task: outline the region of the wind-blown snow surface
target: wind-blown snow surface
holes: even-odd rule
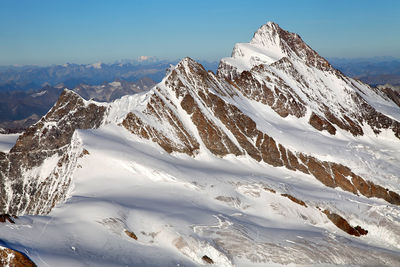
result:
[[[25,252],[38,266],[120,266],[124,265],[157,266],[192,266],[204,264],[201,258],[206,255],[212,259],[217,266],[281,264],[295,263],[300,264],[319,263],[386,264],[394,266],[400,263],[400,245],[399,209],[381,200],[359,197],[347,192],[329,188],[307,175],[282,168],[275,168],[263,163],[259,163],[247,157],[227,157],[223,159],[202,152],[196,159],[181,154],[171,155],[152,143],[145,143],[121,127],[114,125],[109,125],[97,130],[78,131],[78,136],[89,153],[78,161],[79,166],[74,175],[74,187],[66,203],[58,206],[47,216],[23,216],[16,220],[16,225],[8,224],[1,227],[2,238],[6,246]],[[335,227],[316,206],[340,212],[353,225],[359,224],[370,231],[367,236],[352,237]],[[306,202],[307,207],[301,206],[279,194],[288,193]],[[125,234],[125,230],[136,233],[137,241]],[[275,194],[265,188],[274,189]],[[387,214],[381,218],[379,214]]]

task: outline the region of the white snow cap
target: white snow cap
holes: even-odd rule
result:
[[[273,22],[268,22],[256,31],[249,43],[237,43],[234,47],[231,57],[221,59],[220,65],[218,69],[219,75],[231,78],[245,70],[249,70],[255,66],[262,64],[269,65],[285,57],[295,60],[305,62],[308,64],[324,70],[331,70],[332,68],[327,61],[320,56],[311,48],[306,44],[298,34],[289,32],[279,27],[279,25]]]
[[[262,26],[255,32],[251,41],[250,40],[250,44],[254,44],[259,45],[266,47],[276,46],[280,47],[280,38],[278,33],[279,25],[271,21],[266,24]]]
[[[248,70],[257,65],[262,64],[270,64],[277,61],[283,57],[287,56],[282,47],[281,42],[281,38],[279,35],[279,27],[276,23],[268,22],[268,23],[259,28],[255,33],[252,39],[249,43],[237,43],[233,50],[230,58],[223,58],[221,62],[235,68],[239,73],[244,70]]]

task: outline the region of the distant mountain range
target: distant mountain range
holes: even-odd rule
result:
[[[341,71],[346,75],[351,77],[356,78],[372,86],[382,85],[388,83],[394,85],[400,85],[400,59],[391,57],[375,57],[371,58],[356,58],[352,59],[340,58],[330,58],[329,60],[333,66]]]
[[[0,126],[3,132],[19,132],[31,125],[40,119],[54,104],[63,90],[69,87],[64,84],[59,84],[55,86],[47,85],[39,90],[35,91],[8,91],[0,92]],[[109,102],[126,95],[133,94],[149,90],[152,86],[156,84],[152,79],[146,77],[134,82],[129,82],[122,80],[117,80],[99,85],[80,84],[74,88],[69,88],[78,93],[87,100],[92,99],[103,102]]]
[[[53,106],[64,88],[71,89],[86,99],[93,99],[97,101],[109,102],[128,94],[132,94],[148,90],[163,78],[171,65],[176,65],[177,61],[158,60],[152,57],[143,57],[136,60],[122,60],[109,64],[99,62],[94,64],[70,64],[46,66],[0,66],[0,126],[3,132],[19,132],[34,123]],[[218,62],[200,61],[205,68],[215,72],[218,66]]]
[[[157,83],[148,77],[145,77],[135,82],[129,82],[122,80],[116,80],[112,82],[106,83],[101,84],[103,85],[93,85],[81,84],[74,88],[73,90],[85,99],[91,99],[102,102],[109,102],[119,98],[126,95],[129,95],[149,90],[153,86]]]
[[[53,86],[62,83],[69,88],[74,88],[80,84],[97,85],[107,82],[111,82],[120,79],[131,82],[136,81],[144,77],[149,78],[157,82],[161,81],[170,65],[175,65],[178,61],[157,60],[152,58],[148,60],[125,60],[110,64],[107,64],[99,62],[94,64],[71,64],[44,66],[4,66],[0,67],[0,91],[20,91],[37,90],[47,85]],[[204,66],[214,71],[217,70],[218,62],[201,61]]]
[[[176,65],[179,61],[169,60],[161,60],[151,57],[144,57],[146,58],[135,60],[122,60],[108,64],[100,62],[92,64],[72,64],[68,63],[63,65],[39,66],[30,65],[24,66],[0,66],[0,91],[19,91],[38,90],[47,85],[53,86],[62,83],[69,88],[73,88],[81,84],[94,85],[99,85],[107,82],[111,82],[119,79],[131,82],[136,81],[144,77],[150,78],[156,82],[160,82],[170,65]],[[389,83],[393,85],[400,85],[400,59],[389,57],[375,57],[371,58],[328,58],[332,65],[348,76],[359,79],[364,82],[373,86]],[[198,62],[203,65],[206,70],[211,70],[216,73],[218,65],[218,61],[211,61],[199,60]]]
[[[109,64],[99,62],[94,64],[70,64],[46,66],[0,66],[0,128],[7,132],[21,131],[35,122],[51,108],[65,87],[76,92],[85,99],[92,99],[103,102],[109,102],[128,94],[133,94],[147,90],[160,81],[171,65],[177,65],[175,61],[160,60],[150,57],[137,60],[123,60]],[[353,59],[331,58],[332,65],[347,75],[358,79],[373,86],[387,84],[400,85],[400,59],[388,57]],[[217,72],[218,62],[204,61],[197,61],[207,70]],[[387,89],[383,91],[391,98],[397,100],[398,92]]]

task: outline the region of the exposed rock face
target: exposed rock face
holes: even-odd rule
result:
[[[12,214],[42,214],[50,211],[55,204],[64,199],[79,157],[97,157],[100,153],[95,149],[85,150],[80,143],[78,129],[90,129],[109,123],[113,125],[97,132],[109,147],[108,141],[117,139],[119,148],[122,141],[114,137],[118,126],[125,128],[121,133],[139,147],[140,153],[129,157],[125,150],[123,161],[136,163],[143,155],[150,171],[144,171],[143,177],[164,177],[165,172],[175,173],[168,164],[176,164],[177,181],[183,178],[177,185],[185,189],[185,197],[195,190],[204,196],[188,208],[208,216],[215,215],[216,225],[196,225],[189,223],[194,233],[179,235],[172,239],[170,233],[179,227],[165,224],[166,233],[160,234],[158,241],[172,243],[177,250],[197,264],[233,265],[238,258],[260,264],[271,262],[282,264],[333,264],[348,263],[361,265],[400,262],[396,252],[374,251],[369,258],[363,258],[368,248],[360,243],[349,245],[349,238],[320,229],[321,224],[327,222],[325,216],[340,229],[353,236],[368,235],[368,230],[350,224],[345,218],[358,207],[357,220],[366,219],[361,225],[374,225],[376,219],[388,229],[395,226],[391,233],[398,233],[395,220],[398,208],[390,205],[381,205],[375,200],[363,200],[355,195],[381,199],[395,205],[400,205],[400,195],[360,176],[366,168],[338,163],[341,157],[331,157],[332,151],[340,153],[339,149],[311,149],[305,154],[306,145],[314,145],[312,140],[305,141],[305,145],[298,145],[290,139],[295,130],[321,138],[316,141],[337,144],[355,140],[358,146],[366,140],[359,135],[368,134],[372,141],[371,129],[377,134],[384,129],[392,129],[394,134],[387,130],[384,137],[397,142],[393,135],[398,135],[398,122],[377,106],[387,104],[381,96],[370,88],[345,77],[302,42],[300,37],[281,30],[271,23],[269,27],[272,32],[260,31],[251,44],[259,47],[275,45],[279,48],[270,55],[252,57],[246,69],[240,69],[235,60],[245,60],[250,45],[236,46],[233,54],[237,58],[221,62],[220,73],[207,72],[202,66],[189,58],[185,58],[176,67],[171,67],[165,79],[146,94],[121,99],[111,104],[88,103],[72,92],[65,91],[59,101],[45,117],[21,136],[10,153],[0,153],[0,188],[1,212]],[[148,229],[137,236],[131,229],[136,229],[132,224],[155,221],[153,216],[148,220],[132,220],[131,212],[119,211],[121,218],[108,218],[99,222],[117,233],[116,238],[139,240],[141,245],[152,237],[150,242],[159,243],[154,237],[161,233]],[[268,230],[255,231],[259,226],[265,229],[271,218],[277,226],[282,219],[316,228],[315,234],[287,239],[285,233],[281,243],[267,236]],[[232,171],[224,164],[240,162],[241,166],[252,167],[264,176],[254,175],[252,169],[244,171],[244,179],[238,167],[232,168],[233,175],[220,180],[217,172],[209,172],[204,166],[221,163],[222,174]],[[184,176],[179,161],[194,165],[204,158],[212,160],[211,164],[203,164],[200,179]],[[158,151],[152,147],[150,153],[143,152],[145,146],[139,142],[157,146],[171,154],[157,157]],[[211,206],[208,197],[217,207],[223,206],[221,213],[229,212],[229,216],[207,211],[201,205]],[[255,207],[269,216],[253,216]],[[354,194],[325,190],[324,185]],[[0,216],[9,227],[12,216]],[[134,201],[150,203],[145,195],[144,201],[135,195]],[[397,237],[389,240],[388,246],[396,245]],[[325,209],[344,208],[337,214]],[[310,179],[314,178],[322,183],[315,185]],[[296,259],[280,256],[289,253]],[[124,171],[122,183],[127,182]],[[88,139],[93,133],[84,133]],[[215,160],[227,156],[228,160]],[[171,197],[167,195],[158,202]],[[352,164],[359,159],[350,159]],[[186,157],[197,157],[197,161]],[[196,165],[193,172],[197,177]],[[159,166],[163,169],[157,174]]]
[[[222,59],[218,73],[207,72],[202,66],[189,58],[185,58],[176,66],[170,69],[164,80],[145,95],[140,102],[130,103],[121,112],[123,99],[110,105],[86,102],[73,92],[65,91],[50,112],[21,136],[9,154],[0,153],[0,212],[9,214],[46,213],[59,201],[65,197],[76,162],[82,151],[78,138],[74,135],[75,129],[87,129],[99,127],[101,123],[117,123],[139,137],[156,143],[169,153],[184,153],[192,157],[204,151],[217,156],[236,155],[248,155],[255,160],[277,167],[281,167],[311,175],[327,186],[370,197],[380,198],[400,206],[400,195],[364,179],[345,166],[334,162],[322,161],[315,157],[286,147],[257,124],[257,119],[247,110],[246,105],[255,105],[261,109],[270,109],[283,118],[306,121],[316,129],[334,135],[342,128],[355,136],[363,135],[365,126],[371,127],[377,134],[383,129],[392,129],[397,137],[400,133],[400,123],[375,108],[373,101],[367,102],[370,97],[386,103],[383,95],[360,83],[344,76],[302,41],[298,35],[283,30],[273,23],[269,23],[258,30],[250,43],[236,45],[231,58]],[[40,177],[37,171],[45,166],[49,171]]]
[[[96,101],[109,102],[119,98],[125,95],[130,95],[147,91],[157,83],[146,76],[134,82],[130,82],[118,79],[112,82],[104,83],[100,85],[80,84],[76,87],[63,84],[59,84],[55,86],[46,85],[39,90],[33,92],[27,91],[0,92],[0,127],[6,133],[21,133],[29,127],[41,119],[57,101],[64,88],[68,88],[75,92],[85,99],[88,100],[92,99]]]
[[[296,203],[305,207],[307,207],[307,206],[304,201],[301,200],[292,196],[293,195],[285,194],[280,194],[283,196],[288,198],[292,201]]]
[[[264,68],[264,65],[260,65],[253,68],[252,72],[244,71],[240,74],[235,81],[238,85],[238,89],[247,97],[254,100],[270,106],[276,112],[283,117],[287,117],[289,114],[299,118],[305,116],[306,108],[303,102],[296,93],[291,90],[284,80]],[[265,75],[266,72],[270,75]]]
[[[310,125],[311,125],[316,129],[320,131],[327,130],[330,134],[335,135],[336,131],[336,129],[330,122],[323,118],[322,118],[314,113],[312,113],[309,120]]]
[[[17,251],[8,248],[2,247],[0,245],[0,264],[1,266],[20,267],[36,267],[36,264],[31,261],[27,256]]]
[[[211,258],[206,255],[205,254],[202,258],[203,261],[208,264],[214,264],[214,262]]]
[[[390,99],[400,107],[400,86],[394,86],[390,84],[384,84],[386,85],[381,85],[377,87],[384,92],[389,99]]]
[[[15,223],[11,216],[8,214],[1,214],[0,217],[0,223],[5,223],[7,221],[10,223],[14,224]]]
[[[131,231],[127,230],[124,231],[126,235],[135,240],[137,240],[138,239],[135,233]]]
[[[0,212],[12,214],[41,214],[49,212],[56,203],[64,199],[65,194],[69,187],[71,177],[81,150],[78,139],[73,136],[76,129],[86,129],[98,127],[102,122],[106,107],[90,103],[85,103],[81,97],[71,91],[65,90],[54,107],[37,123],[28,128],[18,139],[15,145],[8,154],[2,153],[0,157],[0,205]]]
[[[361,235],[366,235],[368,234],[368,230],[363,229],[361,226],[357,225],[357,226],[353,228]]]
[[[369,104],[365,101],[361,99],[360,102],[359,102],[363,110],[362,121],[364,121],[370,125],[373,130],[376,134],[380,133],[382,129],[392,129],[396,137],[400,138],[400,122],[397,121],[379,112]]]
[[[278,47],[282,50],[283,54],[290,55],[294,54],[308,65],[312,66],[324,71],[330,71],[334,70],[327,60],[322,57],[305,43],[298,34],[289,32],[280,28],[278,24],[271,22],[269,22],[258,29],[255,33],[250,43],[255,44],[266,47]]]
[[[178,64],[176,68],[167,77],[164,88],[159,87],[150,98],[147,108],[139,116],[149,121],[154,120],[161,124],[168,121],[168,125],[157,129],[144,123],[136,114],[129,113],[121,124],[133,133],[157,143],[168,152],[181,152],[192,156],[201,143],[212,153],[219,156],[224,156],[228,154],[239,155],[247,154],[257,161],[263,161],[275,167],[284,166],[291,170],[298,170],[304,173],[312,175],[325,185],[333,188],[337,187],[355,194],[359,193],[367,197],[376,197],[384,199],[390,203],[400,205],[400,196],[396,193],[385,189],[354,174],[348,167],[331,162],[323,161],[305,154],[289,150],[277,142],[270,136],[258,129],[255,121],[241,111],[234,103],[234,98],[238,96],[237,91],[247,91],[242,87],[253,85],[252,89],[248,91],[252,98],[257,99],[256,92],[261,90],[259,94],[267,97],[259,101],[268,105],[268,95],[263,87],[255,81],[251,82],[247,80],[243,83],[238,80],[233,84],[224,79],[219,79],[212,73],[205,71],[203,67],[190,58],[186,58]],[[301,104],[288,101],[293,105],[288,114],[301,117],[302,111]],[[192,121],[179,121],[177,114],[179,113],[178,102],[183,109]],[[336,130],[329,122],[321,120],[321,127],[330,131]],[[173,135],[169,134],[162,128],[171,128]],[[247,71],[241,74],[244,80],[249,76]],[[192,122],[197,132],[190,132],[183,129],[193,129]],[[276,99],[277,95],[271,94],[269,98]],[[200,141],[196,142],[195,136],[199,137]],[[213,93],[209,88],[213,89]]]
[[[392,129],[396,136],[399,137],[399,126],[397,121],[389,116],[383,114],[370,105],[366,99],[364,94],[371,95],[371,91],[380,98],[385,97],[380,92],[376,92],[366,85],[348,78],[335,69],[304,42],[299,35],[284,30],[274,23],[268,23],[260,28],[254,35],[253,39],[247,44],[236,44],[231,57],[222,59],[219,66],[217,76],[235,81],[240,91],[247,97],[268,105],[282,117],[293,115],[297,117],[305,116],[306,107],[310,108],[312,112],[308,122],[319,131],[327,130],[333,136],[336,132],[336,127],[349,132],[355,136],[364,135],[363,127],[368,124],[377,134],[382,129]],[[396,100],[396,93],[391,91],[387,95],[391,98]]]
[[[303,41],[299,35],[295,33],[291,33],[280,28],[278,24],[272,22],[268,22],[257,30],[249,44],[236,44],[232,53],[232,59],[239,59],[242,57],[249,57],[251,63],[247,66],[254,66],[264,64],[270,64],[279,59],[286,56],[299,59],[309,66],[317,68],[323,71],[335,71],[328,61],[320,56]],[[243,65],[241,66],[232,60],[222,59],[218,68],[218,74],[231,79],[235,79],[243,70]],[[259,47],[269,52],[267,54],[257,51]],[[249,50],[253,52],[252,54],[247,54]],[[240,62],[245,64],[250,62]]]
[[[339,228],[347,233],[351,235],[357,236],[365,235],[369,232],[368,231],[359,226],[353,227],[342,217],[339,215],[335,213],[331,213],[330,211],[326,210],[324,210],[324,212],[327,216],[329,220],[330,220]]]
[[[151,117],[153,121],[157,121],[161,124],[168,123],[175,138],[169,138],[160,131],[150,125],[143,122],[138,116],[133,113],[129,113],[123,121],[122,125],[133,133],[157,143],[169,153],[174,152],[179,152],[194,155],[199,146],[197,142],[186,130],[183,126],[181,121],[176,116],[171,109],[163,102],[159,96],[153,95],[148,104],[144,113]]]

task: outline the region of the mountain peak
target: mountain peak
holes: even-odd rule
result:
[[[195,66],[199,67],[201,66],[203,68],[201,64],[195,60],[189,57],[184,57],[186,58],[181,59],[176,66],[177,67],[190,66],[194,67]]]
[[[173,70],[177,70],[182,74],[188,75],[189,73],[193,74],[194,73],[206,72],[206,71],[202,65],[191,58],[190,57],[186,57],[182,59],[181,59],[177,65],[175,66],[171,66],[171,69],[170,74],[171,74]]]
[[[279,25],[275,23],[270,21],[263,25],[255,32],[251,41],[250,40],[250,44],[255,44],[260,45],[266,47],[270,47],[271,45],[275,45],[279,46],[280,45],[279,40],[280,42],[279,34],[282,30],[279,26]]]
[[[198,63],[196,61],[189,57],[185,57],[179,61],[177,65],[178,66],[189,65],[193,65],[193,64],[197,65]]]
[[[334,71],[333,67],[322,57],[319,54],[306,44],[298,34],[289,32],[281,28],[277,23],[271,22],[267,22],[256,31],[249,43],[237,43],[234,47],[231,58],[223,58],[218,69],[218,74],[232,79],[245,70],[249,70],[255,66],[263,64],[269,65],[280,60],[284,57],[301,62],[324,71]]]
[[[282,50],[282,52],[288,56],[290,54],[290,50],[296,50],[295,44],[302,44],[302,47],[307,46],[299,35],[295,33],[292,33],[283,29],[276,23],[270,21],[259,28],[254,34],[250,44],[252,44],[268,48],[276,47]],[[298,51],[292,51],[297,54]]]

